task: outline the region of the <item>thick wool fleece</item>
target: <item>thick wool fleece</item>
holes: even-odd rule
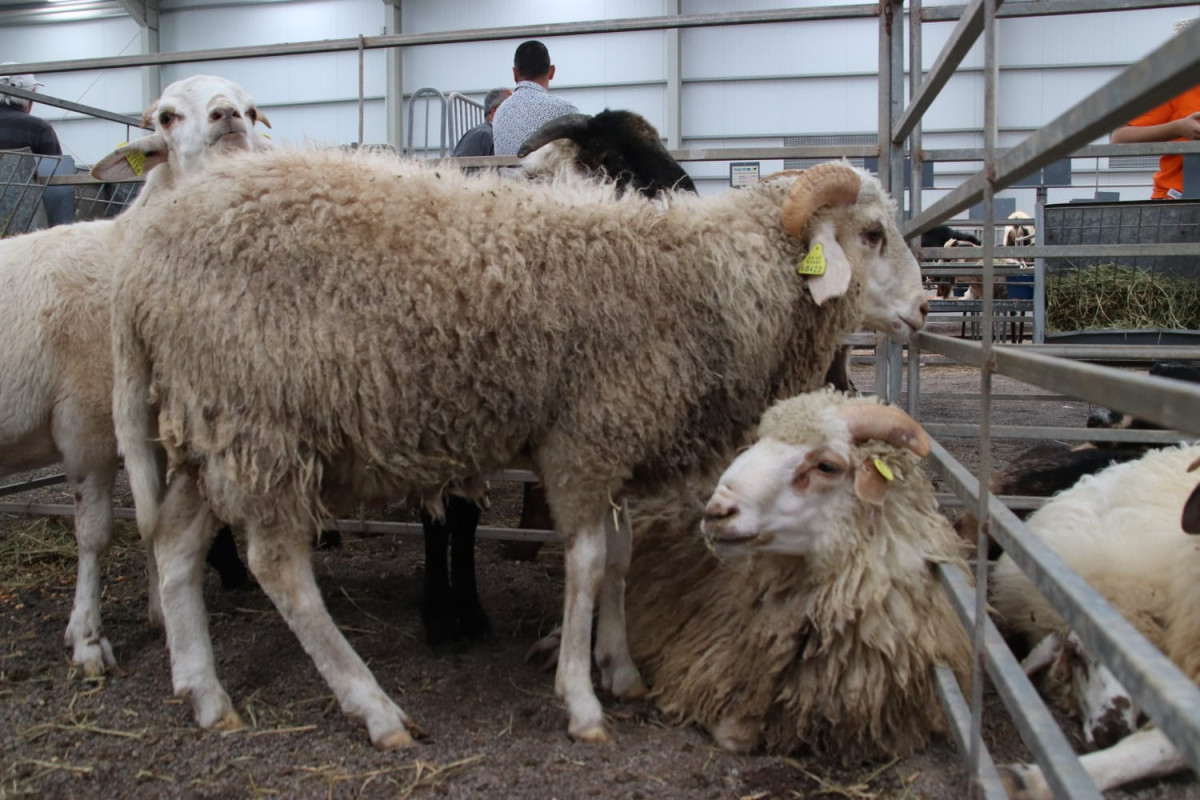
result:
[[[0,475],[46,465],[62,458],[53,437],[74,434],[78,451],[67,454],[73,477],[93,462],[116,464],[116,448],[111,419],[112,363],[108,334],[115,232],[111,221],[95,221],[60,227],[5,240],[0,250],[0,281],[5,287],[5,313],[0,316],[0,340],[5,341],[4,373],[0,381]]]
[[[1183,533],[1180,517],[1184,502],[1200,481],[1187,467],[1200,456],[1200,445],[1152,451],[1139,460],[1122,463],[1085,477],[1030,516],[1026,522],[1032,531],[1151,641],[1193,678],[1200,678],[1200,627],[1195,620],[1197,574],[1200,567],[1200,538]],[[1067,629],[1064,621],[1007,554],[995,567],[989,598],[996,611],[997,623],[1007,635],[1021,634],[1031,646],[1049,634]]]
[[[906,755],[924,748],[931,735],[946,730],[931,674],[933,664],[949,665],[964,686],[970,684],[970,644],[939,583],[934,565],[962,559],[962,543],[937,509],[932,488],[912,453],[876,441],[853,447],[853,459],[882,457],[896,474],[881,509],[859,503],[856,516],[846,519],[832,549],[811,558],[760,554],[720,560],[706,549],[698,533],[703,506],[717,479],[633,506],[634,552],[626,599],[631,649],[658,706],[678,721],[758,731],[762,747],[773,753],[814,752],[846,764]],[[821,392],[792,405],[785,416],[777,405],[765,418],[759,435],[777,435],[794,443],[829,441],[827,430],[845,440],[845,424],[827,412],[844,399]]]
[[[197,472],[217,512],[226,519],[318,516],[339,499],[435,494],[529,455],[543,474],[554,516],[567,533],[596,518],[630,481],[647,488],[724,457],[772,400],[810,387],[827,366],[842,334],[859,325],[859,282],[818,310],[793,266],[806,245],[781,229],[781,208],[789,179],[708,198],[679,196],[662,212],[635,194],[617,199],[607,186],[534,185],[491,175],[472,176],[379,155],[324,152],[254,154],[223,159],[154,206],[122,218],[130,260],[114,293],[114,353],[139,372],[146,367],[171,465]]]

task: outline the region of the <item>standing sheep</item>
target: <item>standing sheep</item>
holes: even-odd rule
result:
[[[1200,601],[1200,549],[1185,530],[1196,522],[1187,513],[1200,495],[1196,477],[1188,471],[1200,458],[1200,444],[1150,452],[1139,460],[1118,464],[1082,480],[1050,501],[1026,520],[1030,530],[1101,594],[1189,677],[1200,681],[1200,628],[1194,610]],[[1051,666],[1047,691],[1057,704],[1071,706],[1081,715],[1086,742],[1104,747],[1131,732],[1140,717],[1125,692],[1098,660],[1088,654],[1060,617],[1010,557],[1005,554],[994,569],[990,598],[1001,631],[1038,645],[1026,661],[1027,672],[1042,665]],[[1187,766],[1162,734],[1153,730],[1141,731],[1081,760],[1101,790],[1144,777],[1163,775]],[[1002,772],[1018,798],[1048,798],[1052,795],[1038,767],[1014,764]],[[1159,753],[1162,759],[1139,755],[1131,761],[1139,773],[1112,769],[1130,751]]]
[[[519,149],[524,175],[535,180],[587,180],[606,183],[617,194],[632,190],[665,206],[670,191],[697,192],[689,176],[664,147],[657,130],[643,117],[633,112],[607,110],[596,115],[572,114],[552,120],[533,133]],[[487,634],[490,622],[478,599],[474,562],[475,533],[480,516],[480,506],[469,500],[452,496],[445,498],[443,516],[439,518],[424,509],[420,512],[425,544],[425,568],[421,612],[427,642],[435,646],[463,637],[474,638]],[[552,527],[541,489],[526,483],[521,527]],[[526,560],[536,558],[541,542],[507,542],[506,556]],[[447,544],[451,559],[447,565]]]
[[[700,492],[635,504],[631,510],[635,534],[627,602],[631,651],[651,682],[653,701],[672,718],[705,726],[722,747],[744,753],[761,747],[772,753],[813,752],[846,764],[908,755],[924,747],[931,735],[946,730],[931,671],[935,663],[950,666],[964,685],[970,682],[970,642],[938,580],[938,563],[962,564],[964,547],[938,509],[931,483],[918,462],[930,447],[923,429],[903,412],[872,400],[823,390],[782,401],[763,414],[756,445],[738,456],[715,484],[706,506]]]
[[[115,664],[110,644],[103,634],[100,612],[100,561],[110,544],[113,527],[112,496],[118,461],[112,418],[112,360],[109,334],[112,274],[122,254],[113,221],[93,221],[49,229],[0,241],[0,282],[6,287],[0,303],[0,337],[5,343],[0,359],[0,476],[62,462],[74,496],[78,570],[74,606],[64,638],[74,661],[88,677],[100,675]],[[116,150],[94,165],[93,175],[104,180],[135,178],[133,163],[142,162],[147,180],[134,205],[149,205],[181,175],[198,171],[211,155],[225,151],[261,149],[265,140],[253,131],[254,121],[268,122],[240,86],[221,78],[198,76],[172,83],[145,113],[142,121],[156,132]]]
[[[865,321],[902,341],[923,324],[927,308],[917,265],[894,224],[894,206],[873,177],[841,163],[707,198],[680,195],[660,214],[637,194],[616,198],[608,187],[534,184],[363,155],[309,152],[225,158],[159,205],[121,220],[132,257],[114,292],[115,417],[144,535],[154,537],[176,692],[191,696],[197,721],[205,728],[240,724],[216,675],[200,589],[200,558],[217,516],[247,530],[250,567],[333,689],[345,713],[364,722],[375,746],[386,749],[411,743],[406,715],[387,697],[330,619],[313,579],[308,549],[312,530],[330,510],[364,498],[433,497],[446,490],[469,495],[482,477],[525,456],[542,476],[551,510],[567,541],[564,640],[555,686],[567,704],[573,738],[594,741],[608,737],[590,676],[591,617],[600,593],[597,652],[602,684],[619,696],[640,696],[646,690],[627,652],[622,604],[629,543],[610,525],[612,504],[720,459],[775,397],[795,392],[827,366],[842,334]],[[164,444],[174,477],[160,506],[154,442]]]

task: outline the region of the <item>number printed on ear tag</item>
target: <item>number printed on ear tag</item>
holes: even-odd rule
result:
[[[797,265],[797,274],[804,275],[817,276],[824,275],[826,270],[826,260],[823,251],[823,246],[819,243],[815,243],[812,248],[800,261]]]

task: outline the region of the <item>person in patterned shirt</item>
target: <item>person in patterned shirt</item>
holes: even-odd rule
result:
[[[522,143],[544,123],[567,114],[580,113],[572,103],[552,95],[548,90],[549,81],[555,76],[555,66],[551,63],[547,48],[540,41],[530,40],[521,44],[515,51],[513,73],[516,84],[514,92],[498,109],[493,119],[494,155],[516,155]]]
[[[31,114],[32,101],[13,95],[2,94],[0,98],[0,149],[15,150],[27,147],[35,154],[58,156],[62,153],[58,138],[50,123]],[[36,91],[42,84],[38,83],[33,74],[0,75],[0,83],[28,91]]]

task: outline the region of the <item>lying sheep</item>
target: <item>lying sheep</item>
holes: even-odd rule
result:
[[[1197,477],[1187,471],[1200,459],[1200,444],[1150,452],[1138,461],[1122,463],[1084,479],[1046,504],[1028,519],[1027,526],[1189,676],[1200,681],[1200,630],[1195,619],[1199,565],[1195,542],[1185,534],[1185,526],[1196,524],[1186,510],[1200,505]],[[1081,759],[1101,790],[1187,766],[1158,730],[1144,731],[1121,741],[1139,722],[1139,715],[1118,683],[1066,628],[1065,623],[1007,554],[996,565],[990,595],[999,626],[1008,636],[1039,644],[1027,660],[1026,671],[1049,666],[1051,680],[1045,688],[1053,702],[1081,714],[1086,742],[1093,745],[1117,744]],[[1038,767],[1015,764],[1002,772],[1017,798],[1048,798],[1052,795]],[[1162,759],[1134,758],[1139,771],[1134,774],[1111,768],[1129,751],[1145,747],[1161,753]]]
[[[699,492],[635,504],[631,510],[635,532],[627,602],[631,651],[651,682],[653,701],[673,719],[703,725],[722,747],[741,752],[763,748],[772,753],[812,752],[845,763],[904,756],[923,748],[932,734],[946,730],[930,667],[944,663],[969,685],[971,660],[970,643],[938,581],[936,564],[961,561],[965,550],[938,509],[932,486],[918,463],[930,447],[923,429],[903,412],[871,400],[822,391],[779,402],[763,415],[756,444],[732,461],[705,505]]]
[[[62,463],[75,498],[75,524],[79,556],[75,602],[65,636],[74,663],[88,676],[100,675],[115,664],[109,641],[104,637],[100,613],[100,560],[110,544],[113,526],[112,493],[118,462],[112,419],[112,365],[109,333],[112,271],[122,256],[113,221],[97,221],[64,226],[0,241],[0,282],[6,287],[0,302],[0,376],[0,475]],[[241,87],[221,78],[197,76],[171,84],[142,120],[156,132],[122,147],[100,160],[93,169],[94,176],[111,181],[135,177],[134,163],[141,162],[146,182],[134,205],[150,205],[182,175],[197,171],[210,155],[223,151],[259,149],[265,141],[251,130],[255,121],[267,122]]]
[[[154,537],[176,692],[191,696],[196,719],[205,728],[240,724],[215,672],[200,590],[200,558],[217,517],[246,529],[251,569],[308,651],[348,715],[365,723],[373,744],[386,749],[411,743],[408,718],[385,694],[329,618],[313,580],[307,542],[318,521],[340,506],[366,498],[435,497],[445,490],[469,496],[482,477],[523,457],[540,472],[552,512],[567,541],[564,640],[556,682],[576,740],[603,740],[607,735],[590,676],[591,617],[600,593],[597,652],[602,684],[619,696],[640,696],[645,688],[628,654],[621,603],[629,545],[612,526],[612,504],[710,464],[736,445],[773,398],[794,393],[826,367],[843,333],[865,322],[902,341],[923,324],[927,309],[918,267],[894,223],[895,207],[872,176],[841,163],[706,198],[680,194],[659,214],[637,194],[616,198],[606,186],[533,184],[362,154],[290,152],[223,159],[156,206],[120,221],[132,255],[114,293],[115,417],[143,532]],[[164,444],[174,477],[160,507],[154,443]]]

